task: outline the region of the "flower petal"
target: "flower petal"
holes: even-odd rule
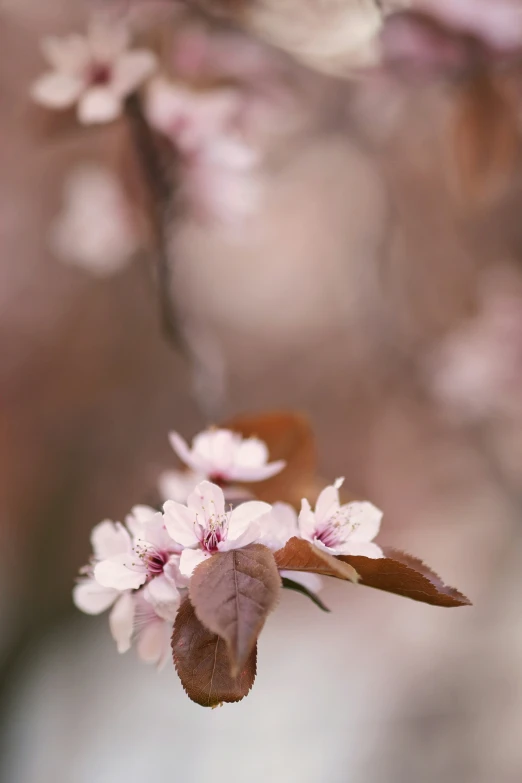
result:
[[[91,535],[91,542],[95,558],[99,561],[109,558],[116,555],[131,551],[131,540],[128,532],[121,523],[115,523],[110,520],[104,520],[93,528]]]
[[[227,540],[234,540],[243,535],[252,523],[272,511],[272,506],[267,503],[259,501],[248,501],[237,506],[230,514]]]
[[[252,437],[242,440],[237,446],[235,456],[235,462],[237,466],[252,467],[258,467],[264,465],[268,462],[269,454],[268,449],[265,443],[257,438]]]
[[[122,102],[120,97],[113,92],[107,87],[91,87],[85,93],[79,102],[78,109],[78,117],[81,123],[86,124],[93,124],[110,122],[117,118],[121,113],[122,109]]]
[[[186,549],[181,553],[179,568],[182,575],[190,577],[197,566],[206,559],[211,556],[209,553],[199,549],[198,550]]]
[[[311,508],[310,504],[307,499],[302,499],[301,509],[298,518],[298,524],[300,533],[302,537],[313,543],[317,526],[315,515]]]
[[[169,440],[173,449],[180,460],[193,470],[198,471],[198,467],[197,460],[194,460],[191,450],[187,443],[178,433],[173,431],[169,433]],[[202,471],[206,474],[206,470]]]
[[[233,538],[227,537],[228,538],[218,544],[218,550],[223,552],[241,548],[255,542],[258,542],[262,534],[262,530],[259,519],[254,519],[248,526],[245,531]]]
[[[156,664],[160,669],[168,658],[170,651],[170,638],[172,634],[172,625],[158,618],[158,619],[147,624],[140,632],[138,636],[137,647],[137,652],[140,659],[146,663]]]
[[[279,473],[285,468],[287,463],[283,460],[260,466],[255,467],[245,466],[239,466],[235,465],[228,469],[226,473],[227,479],[231,481],[242,481],[246,482],[255,481],[263,481],[274,476]]]
[[[157,59],[153,52],[144,49],[142,50],[134,50],[130,52],[122,54],[115,64],[113,72],[112,85],[112,89],[119,95],[123,97],[127,96],[137,88],[153,73],[157,66]]]
[[[131,593],[125,593],[117,600],[109,617],[109,622],[111,633],[117,644],[118,653],[124,653],[130,648],[133,629],[134,615],[134,600]]]
[[[119,594],[117,590],[110,588],[103,587],[92,578],[88,578],[78,582],[73,589],[73,599],[75,606],[86,614],[95,615],[99,614],[105,611],[112,605]]]
[[[369,502],[354,502],[344,505],[341,510],[346,516],[348,523],[354,527],[349,536],[349,542],[368,542],[373,540],[379,532],[383,514],[381,510]]]
[[[225,504],[224,493],[220,487],[208,481],[203,481],[197,485],[195,489],[190,495],[187,502],[188,507],[196,513],[199,522],[205,527],[211,519],[222,516],[225,512]]]
[[[332,485],[328,486],[322,490],[316,502],[315,513],[316,523],[319,528],[322,524],[322,523],[330,519],[339,510],[340,506],[339,494],[338,490],[342,483],[342,480],[340,485],[338,480]]]
[[[55,70],[65,74],[73,75],[78,77],[82,75],[89,64],[91,56],[86,38],[78,34],[72,34],[62,38],[51,36],[45,37],[41,42],[41,48],[45,57]]]
[[[199,544],[199,539],[197,535],[197,526],[195,513],[183,505],[172,500],[168,500],[164,505],[164,523],[168,533],[173,540],[184,547],[192,547]]]
[[[130,41],[130,33],[128,27],[124,24],[108,24],[100,18],[93,17],[89,25],[87,36],[89,49],[91,56],[94,60],[109,63],[115,62],[125,51],[129,47]]]
[[[289,504],[278,502],[273,505],[271,511],[263,516],[258,520],[260,528],[260,535],[258,542],[275,551],[284,547],[288,540],[292,537],[299,536],[299,530],[297,522],[297,514],[294,508]]]
[[[241,441],[241,437],[229,430],[223,429],[213,429],[200,432],[193,440],[192,449],[193,453],[207,462],[213,471],[218,472],[225,471],[232,465],[238,443]]]
[[[32,99],[36,102],[48,108],[57,109],[64,109],[73,106],[79,98],[83,91],[85,86],[83,80],[75,76],[66,73],[56,72],[49,72],[41,76],[32,84],[30,92]]]
[[[144,590],[143,595],[144,599],[152,605],[156,614],[164,620],[174,622],[180,602],[180,594],[176,587],[162,574],[151,580]]]
[[[146,580],[146,568],[144,564],[135,553],[131,552],[118,555],[102,561],[96,564],[94,571],[94,578],[99,584],[105,587],[111,587],[121,591],[129,589],[136,589],[143,585]]]

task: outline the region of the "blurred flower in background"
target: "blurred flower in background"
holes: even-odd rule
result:
[[[106,277],[114,275],[126,267],[139,247],[139,238],[122,188],[115,175],[109,169],[94,162],[75,165],[68,174],[63,189],[62,210],[51,225],[49,239],[51,248],[58,258],[66,264],[80,268],[96,277]]]

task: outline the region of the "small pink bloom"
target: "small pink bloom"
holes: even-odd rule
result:
[[[179,588],[186,585],[180,575],[178,567],[181,547],[173,541],[166,531],[162,514],[145,506],[137,506],[127,518],[127,526],[132,534],[132,540],[129,534],[125,550],[116,553],[98,562],[94,568],[94,578],[99,585],[117,590],[136,590],[145,585],[143,596],[154,608],[157,614],[166,619],[173,619],[179,604]]]
[[[43,52],[53,69],[37,79],[32,86],[31,95],[36,102],[53,109],[65,109],[77,104],[78,119],[84,124],[111,122],[121,114],[124,99],[133,92],[152,74],[156,67],[156,56],[146,49],[129,51],[129,38],[127,29],[123,26],[103,24],[101,20],[90,24],[86,37],[76,34],[61,38],[45,38],[42,43]]]
[[[216,552],[221,552],[243,547],[257,540],[263,534],[259,521],[271,508],[269,504],[258,501],[249,501],[238,506],[231,511],[225,511],[225,497],[220,487],[207,481],[202,481],[189,497],[186,506],[172,501],[167,501],[164,506],[164,516],[166,528],[173,540],[183,547],[179,567],[182,575],[189,577],[197,565]]]
[[[180,459],[192,470],[215,482],[245,482],[262,481],[279,473],[287,464],[281,460],[268,464],[268,450],[265,443],[255,438],[244,439],[241,435],[225,429],[210,429],[196,435],[190,448],[184,439],[174,431],[169,436],[172,447]]]
[[[339,478],[333,485],[325,488],[319,495],[314,512],[307,500],[303,499],[298,521],[301,536],[323,550],[336,555],[353,555],[377,559],[383,557],[382,549],[372,542],[379,532],[382,515],[380,510],[368,502],[352,502],[341,506],[338,491],[344,480]]]
[[[244,139],[238,128],[242,111],[243,98],[238,88],[220,87],[203,91],[170,82],[165,78],[157,76],[148,84],[145,99],[145,114],[150,125],[168,138],[180,153],[182,169],[182,195],[196,217],[228,223],[234,223],[247,217],[257,209],[260,197],[260,181],[255,172],[259,162],[259,155]]]

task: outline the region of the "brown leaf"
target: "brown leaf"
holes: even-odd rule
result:
[[[217,635],[208,630],[197,618],[190,600],[186,598],[179,609],[174,626],[172,641],[173,660],[184,689],[191,700],[204,707],[214,707],[224,702],[236,702],[242,700],[249,692],[255,680],[256,670],[257,648],[254,647],[237,678],[232,676],[230,662],[225,642]]]
[[[434,572],[419,559],[407,554],[391,548],[383,548],[385,558],[378,559],[350,556],[340,556],[335,559],[352,566],[356,569],[360,577],[360,584],[369,586],[433,605],[445,607],[454,607],[472,604],[468,598],[453,588],[445,585],[438,575]]]
[[[215,554],[196,568],[190,581],[189,594],[198,619],[211,631],[219,635],[226,642],[230,659],[232,675],[236,675],[244,666],[249,658],[268,614],[276,605],[281,587],[281,580],[271,550],[259,544],[252,544],[244,548]]]
[[[315,492],[316,451],[314,437],[309,421],[305,416],[296,413],[280,411],[258,415],[240,416],[226,422],[222,425],[246,437],[257,437],[265,442],[268,446],[270,461],[285,460],[287,465],[279,474],[265,481],[246,485],[258,499],[271,503],[282,501],[299,506],[302,497],[311,497]]]
[[[354,582],[358,582],[358,574],[355,568],[335,557],[319,549],[304,539],[293,537],[287,542],[286,546],[274,554],[278,569],[287,570],[311,572]]]

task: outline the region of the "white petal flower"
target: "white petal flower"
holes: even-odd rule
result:
[[[231,511],[225,511],[225,497],[220,487],[208,481],[202,481],[188,498],[186,506],[169,500],[164,507],[166,528],[171,537],[184,547],[180,560],[180,573],[186,576],[190,576],[195,567],[206,558],[218,551],[227,551],[245,546],[258,540],[262,534],[260,519],[272,509],[269,504],[258,501],[249,501],[241,504]]]
[[[203,475],[212,480],[222,482],[245,482],[262,481],[279,473],[287,464],[281,460],[268,464],[268,450],[264,442],[256,438],[243,438],[237,433],[223,429],[211,429],[200,433],[194,439],[190,448],[186,442],[177,432],[170,433],[170,442],[177,455],[190,469]]]
[[[86,163],[74,167],[68,175],[64,185],[62,207],[51,226],[49,240],[52,251],[62,262],[81,268],[95,276],[106,277],[116,274],[126,267],[139,247],[138,235],[121,184],[109,169],[96,163]],[[94,92],[86,93],[82,101],[88,101]]]
[[[99,584],[119,590],[136,590],[149,581],[163,574],[166,566],[171,563],[171,557],[180,555],[181,547],[170,536],[166,530],[163,515],[147,507],[140,506],[134,509],[127,522],[128,526],[132,529],[133,537],[128,539],[126,550],[113,555],[97,563],[94,568],[94,577]]]
[[[124,98],[135,90],[154,72],[157,63],[155,55],[147,50],[128,51],[129,41],[128,31],[123,26],[103,24],[95,21],[90,26],[85,37],[75,34],[61,39],[54,37],[44,39],[42,43],[43,54],[54,69],[36,80],[31,89],[31,95],[35,101],[49,108],[67,108],[78,102],[78,118],[85,124],[113,121],[121,112]]]
[[[373,541],[379,531],[383,512],[368,502],[356,502],[340,505],[338,490],[342,483],[342,479],[338,479],[335,484],[324,489],[318,498],[314,512],[307,500],[303,499],[298,521],[301,536],[331,554],[362,556],[375,559],[383,557],[382,550]]]

